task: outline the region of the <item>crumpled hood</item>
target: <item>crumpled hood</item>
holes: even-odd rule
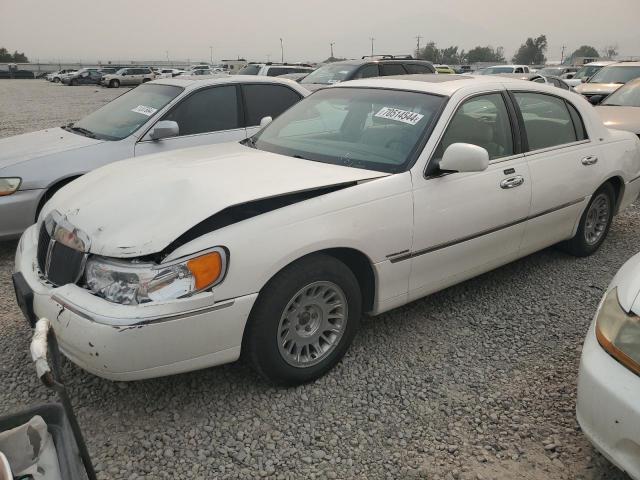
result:
[[[228,207],[254,200],[338,184],[387,176],[386,173],[314,162],[261,151],[235,143],[228,143],[166,152],[113,163],[89,173],[60,190],[45,207],[44,214],[55,208],[74,226],[90,236],[92,253],[116,257],[135,257],[159,252],[186,231],[210,216]]]
[[[640,135],[640,107],[618,106],[612,106],[600,105],[595,108],[607,128],[626,130]]]
[[[103,141],[90,138],[70,132],[68,132],[61,128],[57,127],[0,139],[0,169],[25,161],[47,155],[58,153],[101,143]]]

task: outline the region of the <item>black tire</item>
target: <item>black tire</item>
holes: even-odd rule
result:
[[[272,383],[283,386],[292,386],[312,381],[322,376],[340,361],[352,342],[358,330],[362,307],[362,297],[359,284],[352,271],[343,263],[335,258],[325,254],[314,254],[303,258],[288,266],[271,279],[260,293],[247,322],[242,348],[242,355],[261,376]],[[292,366],[281,352],[278,339],[278,334],[285,309],[302,289],[318,282],[322,282],[339,287],[346,301],[346,321],[341,335],[329,349],[321,360],[312,360],[315,364],[306,367]]]
[[[151,80],[148,78],[144,78],[142,82],[143,83],[149,82]]]
[[[78,85],[78,81],[74,79],[71,79],[69,85],[72,86],[76,86]]]
[[[607,182],[594,193],[581,218],[575,236],[561,245],[562,250],[575,256],[582,257],[588,256],[596,252],[600,247],[606,238],[612,222],[616,197],[616,193],[611,183]],[[605,202],[607,205],[607,215],[601,214],[603,227],[599,229],[597,239],[589,241],[589,227],[593,222],[589,216],[593,209],[596,202]]]
[[[53,81],[54,83],[58,83],[60,82],[60,78],[56,77],[54,77]]]
[[[109,87],[112,88],[119,88],[120,84],[119,80],[113,79],[109,82]]]

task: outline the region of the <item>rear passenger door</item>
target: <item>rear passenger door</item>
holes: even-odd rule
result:
[[[589,139],[582,120],[577,110],[572,104],[561,97],[550,94],[537,92],[513,91],[511,95],[518,110],[523,132],[523,141],[532,184],[532,205],[522,245],[522,253],[527,254],[566,239],[570,237],[588,199],[596,190],[602,177],[602,161],[598,162],[598,157],[607,153],[597,152],[597,148]]]
[[[299,101],[303,98],[299,93],[288,87],[283,85],[267,84],[250,84],[241,86],[243,100],[244,124],[246,128],[247,136],[251,136],[260,129],[259,125],[262,118],[268,116],[275,118]]]
[[[242,124],[242,118],[239,95],[239,87],[232,85],[223,85],[204,88],[200,89],[185,97],[158,120],[166,120],[175,121],[179,128],[179,136],[158,140],[151,140],[147,133],[136,145],[135,156],[194,146],[236,141],[246,138],[246,131]]]

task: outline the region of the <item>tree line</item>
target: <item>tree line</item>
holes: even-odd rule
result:
[[[500,46],[496,48],[489,46],[477,46],[467,52],[457,46],[451,46],[444,48],[439,48],[434,41],[430,41],[422,48],[416,51],[416,58],[430,61],[437,64],[455,64],[494,63],[505,63],[504,48]],[[537,37],[528,37],[511,59],[514,64],[537,65],[543,65],[547,59],[546,54],[548,46],[546,35],[542,34]],[[577,57],[612,58],[618,54],[618,46],[614,45],[604,47],[601,52],[589,45],[583,45],[566,57],[566,61],[570,62]]]
[[[15,62],[16,63],[26,63],[29,61],[24,52],[20,53],[16,50],[12,55],[5,47],[0,47],[0,62],[7,63]]]

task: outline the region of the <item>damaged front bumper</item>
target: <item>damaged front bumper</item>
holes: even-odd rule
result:
[[[244,328],[257,294],[253,294],[216,302],[212,292],[204,292],[192,297],[164,302],[154,302],[138,305],[119,305],[97,297],[77,285],[71,284],[56,288],[40,279],[36,262],[37,229],[34,225],[25,232],[18,246],[15,262],[15,270],[20,273],[32,291],[32,309],[36,318],[48,317],[54,329],[62,352],[75,363],[84,369],[99,376],[114,380],[134,380],[168,375],[233,362],[239,357]]]

